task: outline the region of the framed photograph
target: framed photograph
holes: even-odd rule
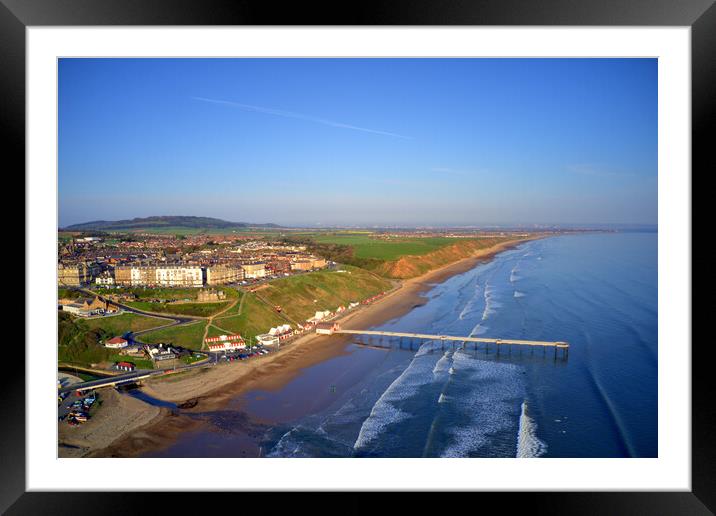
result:
[[[716,9],[711,1],[614,4],[499,2],[452,6],[425,2],[362,5],[352,16],[316,7],[278,10],[263,4],[160,2],[130,8],[121,2],[2,2],[3,121],[26,178],[26,295],[25,358],[10,355],[7,373],[1,508],[9,513],[129,513],[141,502],[135,491],[357,491],[522,492],[508,505],[533,504],[558,496],[562,513],[710,514],[714,507],[713,424],[701,347],[692,345],[691,169],[714,167],[707,132],[713,126]]]

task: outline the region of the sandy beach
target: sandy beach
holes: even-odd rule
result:
[[[215,410],[224,406],[230,400],[244,393],[258,389],[267,391],[278,390],[295,378],[306,368],[345,353],[350,340],[348,336],[323,336],[308,334],[282,347],[281,351],[239,363],[226,363],[148,381],[141,389],[150,397],[179,404],[185,412]],[[92,438],[83,439],[81,456],[133,456],[172,443],[178,433],[198,425],[196,420],[154,407],[135,399],[112,392],[114,396],[127,399],[119,419],[128,419],[127,424],[117,426],[111,437],[100,432],[90,432],[90,428],[95,426],[94,420],[86,425]],[[434,285],[454,275],[471,270],[477,263],[489,260],[495,255],[528,240],[523,239],[504,243],[479,251],[473,255],[415,278],[402,281],[398,288],[376,302],[337,319],[345,329],[368,328],[396,318],[425,303],[424,293]]]
[[[66,424],[59,424],[58,446],[58,456],[62,458],[79,457],[86,456],[93,451],[103,447],[117,439],[149,424],[161,421],[166,411],[157,407],[150,406],[139,400],[121,394],[112,389],[105,389],[100,393],[102,405],[89,424],[72,427]]]

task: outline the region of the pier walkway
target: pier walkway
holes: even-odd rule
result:
[[[415,333],[383,331],[369,330],[349,330],[338,327],[329,333],[334,334],[346,334],[404,339],[430,340],[440,342],[477,343],[492,344],[496,345],[498,352],[501,346],[526,346],[546,348],[553,348],[556,356],[557,350],[562,350],[563,355],[566,357],[569,349],[569,343],[561,341],[541,341],[517,339],[502,339],[478,337],[470,337],[446,335],[438,335]]]

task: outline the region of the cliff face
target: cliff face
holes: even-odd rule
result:
[[[515,241],[518,239],[505,237],[470,239],[460,240],[454,244],[423,255],[404,256],[396,260],[385,262],[376,268],[375,272],[385,277],[400,279],[406,279],[418,276],[435,269],[477,254],[499,244]]]

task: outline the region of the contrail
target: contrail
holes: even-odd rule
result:
[[[205,102],[230,106],[247,111],[303,120],[333,127],[341,128],[405,139],[413,139],[411,137],[385,131],[376,130],[333,121],[293,112],[274,109],[228,101],[201,97],[192,97],[193,99]]]

